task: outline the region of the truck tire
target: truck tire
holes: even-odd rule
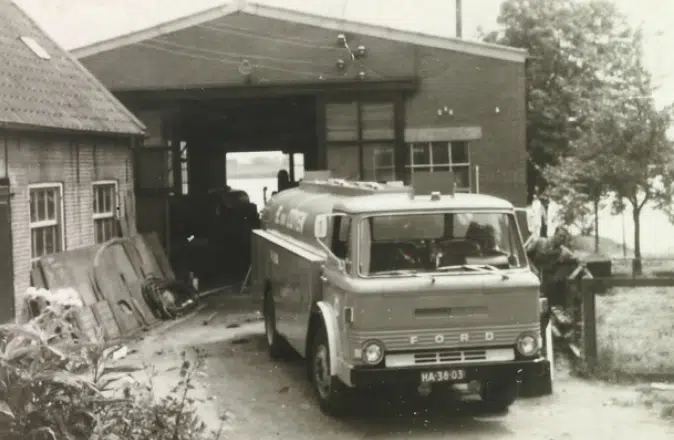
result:
[[[271,293],[266,293],[264,299],[264,308],[265,338],[267,343],[269,356],[273,359],[284,359],[289,353],[290,349],[287,343],[277,331],[276,326],[275,305]]]
[[[319,401],[319,405],[322,411],[326,414],[339,417],[345,415],[348,405],[349,388],[341,382],[337,376],[330,370],[330,359],[331,355],[325,328],[321,326],[318,331],[312,342],[310,356],[308,356],[309,368],[311,376],[311,382],[315,393]]]
[[[487,411],[498,413],[507,411],[510,406],[516,401],[519,393],[519,383],[516,377],[511,378],[505,378],[489,381],[485,381],[480,388],[480,396]]]

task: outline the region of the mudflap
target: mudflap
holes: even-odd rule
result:
[[[538,397],[550,395],[553,393],[552,375],[552,365],[547,359],[532,366],[528,366],[523,369],[520,374],[520,380],[519,397],[528,398]]]

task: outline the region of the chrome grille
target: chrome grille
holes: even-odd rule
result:
[[[349,335],[349,341],[352,347],[359,348],[368,340],[374,339],[382,341],[388,351],[423,350],[443,349],[450,350],[455,349],[459,350],[463,347],[478,346],[484,348],[514,345],[518,336],[523,332],[532,332],[536,335],[540,334],[540,322],[525,324],[498,325],[486,327],[474,327],[443,329],[404,330],[354,330]],[[494,338],[488,341],[485,340],[484,335],[487,331],[493,332]],[[461,335],[467,333],[469,337],[467,341],[462,341]],[[444,340],[438,344],[435,339],[439,334]],[[411,339],[412,335],[416,338],[415,343]]]
[[[487,355],[486,350],[442,350],[444,351],[430,352],[414,353],[414,361],[416,365],[456,362],[465,362],[485,360],[487,359]]]
[[[499,348],[451,349],[445,350],[397,353],[387,354],[385,358],[386,367],[407,367],[437,365],[456,365],[480,363],[495,363],[511,361],[515,359],[515,355],[514,348],[505,347]]]

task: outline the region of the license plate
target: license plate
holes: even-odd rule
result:
[[[455,381],[460,381],[465,379],[466,375],[465,370],[457,369],[453,369],[451,370],[445,370],[425,372],[421,372],[421,382],[424,383],[448,382]]]

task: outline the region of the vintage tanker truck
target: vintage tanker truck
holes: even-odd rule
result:
[[[308,374],[323,411],[336,415],[348,407],[348,398],[355,390],[371,387],[408,387],[426,395],[456,384],[474,384],[487,407],[503,411],[516,400],[520,386],[535,384],[540,394],[551,392],[551,359],[547,357],[540,318],[547,302],[539,296],[539,281],[529,268],[513,204],[489,195],[454,193],[451,176],[417,175],[412,188],[395,181],[387,184],[338,180],[302,181],[299,187],[280,192],[271,199],[262,213],[262,228],[253,232],[252,279],[262,293],[266,338],[271,356],[278,359],[292,349],[306,359]]]

